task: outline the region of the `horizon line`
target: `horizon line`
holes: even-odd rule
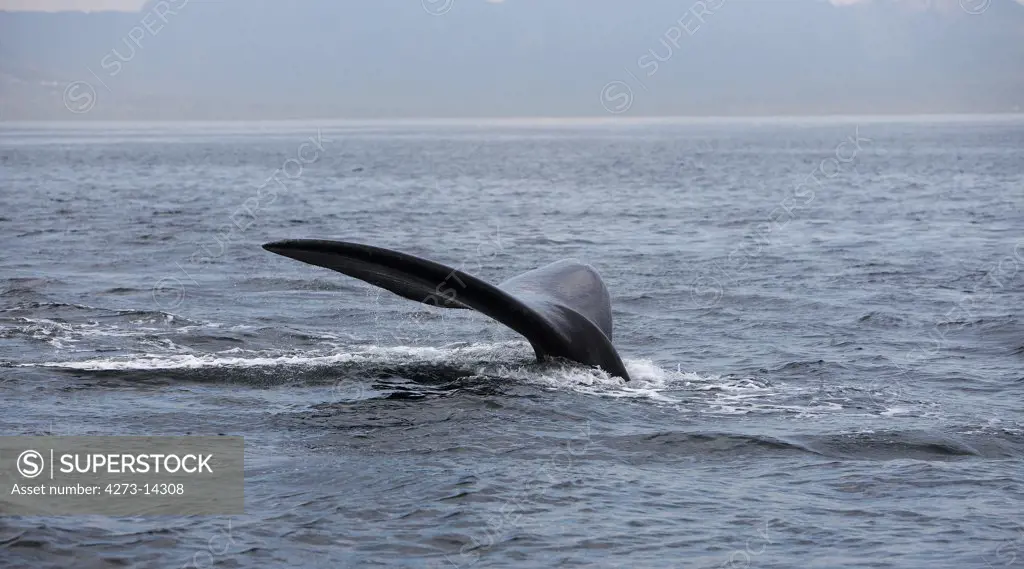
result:
[[[510,124],[576,123],[581,124],[627,124],[745,122],[812,121],[842,121],[855,120],[881,122],[899,120],[963,120],[1024,118],[1024,111],[1006,111],[1000,112],[912,113],[884,113],[862,114],[833,113],[829,114],[727,115],[706,115],[586,116],[536,116],[426,117],[322,118],[182,119],[103,119],[99,118],[59,119],[0,119],[0,125],[45,124],[93,125],[118,123],[125,124],[238,124],[321,123],[366,124]]]

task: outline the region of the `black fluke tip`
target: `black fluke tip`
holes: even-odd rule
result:
[[[262,245],[262,248],[268,251],[275,253],[279,253],[283,250],[287,248],[287,241],[275,241],[277,242],[266,243]]]

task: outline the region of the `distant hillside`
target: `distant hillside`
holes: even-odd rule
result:
[[[632,116],[657,115],[953,112],[1003,112],[1024,107],[1024,7],[1012,0],[992,0],[982,14],[968,14],[957,2],[877,0],[863,5],[839,7],[817,0],[705,0],[718,9],[700,19],[686,13],[692,3],[664,0],[628,3],[617,0],[510,0],[500,3],[477,0],[382,0],[371,2],[249,0],[235,1],[170,0],[150,3],[143,13],[0,13],[0,119],[67,119],[74,118],[181,119],[451,116],[594,116],[611,110]]]

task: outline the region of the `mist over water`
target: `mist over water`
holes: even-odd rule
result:
[[[0,523],[1,565],[13,567],[119,566],[658,567],[1012,567],[1021,560],[1022,462],[1024,458],[1021,211],[1024,123],[1019,119],[849,119],[466,124],[356,123],[16,126],[0,133],[4,181],[0,197],[0,238],[9,245],[0,259],[0,428],[4,434],[232,434],[246,437],[246,515],[220,518],[5,518]],[[400,250],[456,266],[493,283],[563,257],[584,260],[599,269],[613,297],[616,342],[634,382],[564,362],[538,364],[523,338],[478,314],[419,305],[335,273],[270,255],[259,244],[292,236],[348,239]]]

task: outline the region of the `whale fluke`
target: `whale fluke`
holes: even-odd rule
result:
[[[597,366],[627,381],[629,377],[622,361],[612,343],[612,320],[609,294],[596,269],[573,260],[564,260],[520,274],[496,286],[452,267],[396,251],[357,243],[308,239],[280,241],[263,245],[266,250],[304,262],[334,270],[377,286],[414,301],[449,308],[476,310],[504,324],[525,337],[531,344],[538,358],[561,357],[587,365]]]

